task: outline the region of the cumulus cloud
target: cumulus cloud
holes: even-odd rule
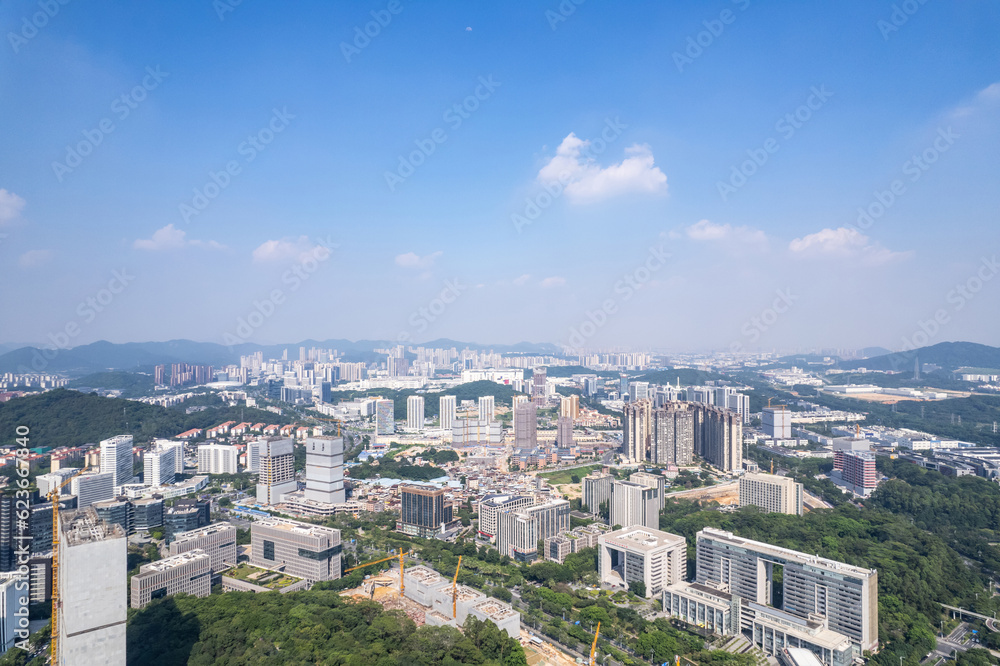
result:
[[[719,224],[704,219],[684,229],[687,236],[690,240],[709,242],[719,242],[734,241],[742,245],[751,245],[762,246],[767,244],[767,238],[763,231],[745,226],[733,226],[727,223]]]
[[[20,215],[26,204],[25,200],[16,194],[5,189],[0,188],[0,224],[4,224],[16,220]]]
[[[261,263],[299,261],[306,257],[311,256],[317,245],[311,241],[308,236],[303,235],[296,238],[292,237],[286,237],[281,239],[265,241],[253,251],[252,256],[254,262]]]
[[[556,154],[539,172],[537,178],[541,184],[563,183],[566,197],[577,203],[593,202],[629,193],[651,193],[667,191],[667,177],[654,163],[654,157],[649,146],[636,144],[626,149],[626,158],[621,162],[602,168],[589,153],[590,141],[579,139],[574,133],[570,133],[557,148]]]
[[[150,239],[136,239],[133,244],[134,249],[157,251],[177,249],[185,247],[202,247],[212,249],[224,249],[223,245],[214,241],[190,240],[186,238],[186,231],[177,228],[171,223],[162,228],[155,231]]]
[[[557,276],[553,276],[551,277],[547,277],[540,281],[539,286],[543,288],[551,288],[558,287],[562,286],[566,284],[566,278]]]
[[[885,248],[856,229],[844,227],[835,229],[825,228],[818,232],[792,240],[789,244],[789,250],[794,254],[800,256],[820,257],[824,256],[840,258],[859,258],[868,265],[880,265],[909,256],[910,252],[895,252]]]
[[[442,251],[437,251],[430,254],[422,256],[412,252],[400,254],[395,257],[395,262],[398,266],[406,268],[425,269],[430,268],[443,253]]]
[[[42,249],[40,250],[31,250],[24,253],[20,256],[18,262],[21,267],[36,267],[45,264],[52,258],[52,250]]]
[[[513,280],[513,284],[517,286],[522,286],[527,283],[531,276],[530,274],[523,274]]]

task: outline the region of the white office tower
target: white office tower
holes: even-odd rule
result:
[[[60,515],[58,543],[58,591],[61,603],[56,616],[58,654],[56,663],[60,666],[77,666],[81,664],[98,664],[102,666],[126,666],[127,574],[127,536],[119,525],[101,521],[93,508],[83,510],[65,512]]]
[[[260,463],[261,449],[266,447],[266,440],[258,440],[256,441],[252,441],[247,444],[246,457],[246,471],[256,473],[260,471]]]
[[[236,474],[238,470],[238,448],[234,446],[217,444],[199,445],[197,449],[198,467],[199,474]]]
[[[156,447],[164,450],[172,448],[175,452],[175,474],[183,474],[185,465],[184,458],[184,442],[180,442],[158,438],[155,442]]]
[[[36,477],[36,483],[38,487],[40,497],[45,498],[48,494],[61,485],[64,481],[80,471],[79,469],[73,468],[65,468]]]
[[[645,400],[650,398],[649,391],[649,382],[631,382],[629,386],[629,394],[631,402],[636,402],[640,400]]]
[[[763,408],[762,420],[762,424],[765,435],[769,438],[776,439],[790,439],[792,435],[791,430],[791,414],[786,405],[776,405]]]
[[[269,505],[279,503],[283,495],[297,490],[294,466],[294,445],[291,439],[272,438],[262,442],[260,457],[260,468],[256,492],[257,502]]]
[[[18,626],[19,613],[23,613],[26,630],[28,619],[28,586],[27,579],[21,579],[17,572],[0,573],[0,651],[5,651],[13,647],[18,637],[15,632]]]
[[[658,489],[654,487],[649,487],[628,481],[615,481],[612,486],[612,496],[610,517],[612,525],[619,525],[623,528],[639,526],[655,529],[659,528],[659,517],[660,499]]]
[[[452,429],[457,415],[456,396],[446,395],[439,398],[439,425],[441,429],[448,430]]]
[[[643,582],[647,599],[658,597],[664,589],[685,579],[687,566],[687,550],[685,537],[653,529],[634,527],[603,534],[598,537],[598,571],[601,583],[626,588],[633,582]]]
[[[176,463],[177,449],[173,447],[161,447],[154,443],[153,448],[143,453],[144,484],[150,486],[168,485],[174,482],[176,474]]]
[[[514,435],[516,448],[534,448],[537,444],[537,408],[534,403],[525,400],[516,405],[514,412]]]
[[[344,481],[343,441],[341,437],[320,436],[316,437],[308,437],[305,442],[306,452],[306,478],[305,499],[330,504],[343,504],[346,500]]]
[[[395,434],[395,422],[394,401],[386,399],[380,399],[375,401],[375,436]]]
[[[88,507],[95,502],[107,500],[114,498],[114,487],[112,473],[87,473],[73,478],[70,485],[71,493],[78,498],[77,508],[82,509]]]
[[[100,441],[100,468],[102,473],[112,473],[113,485],[119,486],[133,482],[134,470],[132,451],[133,439],[132,435],[120,435]]]
[[[494,396],[482,396],[478,398],[479,416],[479,421],[493,421],[495,416],[495,401]]]
[[[407,428],[413,430],[422,430],[424,426],[425,412],[425,399],[421,396],[409,396],[407,399]]]

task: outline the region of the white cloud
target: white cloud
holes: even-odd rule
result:
[[[51,250],[43,249],[41,250],[31,250],[24,253],[19,257],[19,265],[23,267],[36,267],[45,264],[51,259],[52,255]]]
[[[171,223],[153,233],[152,238],[148,239],[138,239],[134,241],[133,248],[138,249],[155,251],[177,249],[185,247],[203,247],[213,249],[226,249],[223,245],[214,241],[186,240],[186,231],[177,228]]]
[[[527,283],[531,276],[530,274],[523,274],[513,280],[513,284],[517,286],[522,286]]]
[[[442,251],[437,251],[430,254],[423,256],[418,255],[412,252],[400,254],[395,257],[395,262],[398,266],[406,268],[412,268],[425,269],[430,268],[443,253]]]
[[[544,278],[539,284],[541,288],[551,288],[558,287],[562,286],[566,284],[566,279],[563,277],[555,276]]]
[[[0,188],[0,224],[11,222],[18,218],[26,203],[24,199],[16,194],[5,189]]]
[[[602,168],[588,152],[590,142],[579,138],[571,132],[557,148],[556,155],[538,172],[537,180],[544,184],[562,183],[567,197],[574,202],[592,202],[629,193],[651,193],[667,191],[667,177],[654,163],[652,151],[648,146],[636,144],[626,149],[626,158],[621,162]]]
[[[711,242],[716,241],[734,241],[742,245],[755,245],[762,246],[767,244],[767,238],[763,231],[745,226],[735,227],[727,223],[723,224],[717,224],[704,219],[684,229],[690,240]]]
[[[994,105],[1000,101],[1000,82],[994,82],[976,93],[976,94],[969,103],[957,106],[951,111],[949,115],[956,120],[971,116],[975,114],[979,111]]]
[[[303,235],[296,238],[288,237],[276,240],[269,240],[264,242],[253,251],[252,256],[254,262],[262,263],[292,261],[299,261],[309,256],[315,251],[316,244],[311,241],[308,236]]]
[[[789,244],[789,250],[796,255],[813,257],[824,256],[843,258],[859,258],[865,263],[871,265],[879,265],[910,256],[910,252],[895,252],[885,248],[854,228],[841,227],[836,229],[825,228],[818,232],[792,240]]]

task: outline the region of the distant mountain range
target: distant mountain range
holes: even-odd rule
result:
[[[101,341],[68,349],[58,350],[26,346],[0,354],[0,372],[51,372],[77,376],[112,370],[148,370],[158,364],[184,363],[220,366],[239,362],[240,356],[262,351],[266,358],[280,358],[286,349],[290,358],[298,358],[299,347],[311,348],[336,349],[348,360],[372,362],[374,349],[395,346],[395,342],[380,340],[365,340],[353,341],[338,339],[319,341],[310,339],[292,344],[276,345],[261,345],[246,343],[229,347],[216,343],[197,342],[188,340],[173,340],[164,342],[114,343]],[[561,351],[555,344],[522,342],[512,345],[486,345],[442,339],[422,344],[427,347],[490,350],[502,353],[557,354]]]
[[[912,371],[917,360],[922,364],[935,364],[948,371],[953,371],[963,367],[1000,368],[1000,348],[969,342],[944,342],[906,352],[896,352],[859,360],[839,362],[838,367],[848,370],[862,367],[874,370],[903,371]]]

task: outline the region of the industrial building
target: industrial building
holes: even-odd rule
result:
[[[237,528],[228,522],[219,522],[197,529],[176,534],[170,545],[169,550],[171,555],[178,555],[188,552],[198,550],[207,554],[211,560],[211,571],[219,573],[237,564]]]
[[[179,593],[190,594],[199,597],[207,597],[211,592],[211,578],[212,572],[211,557],[202,550],[192,550],[187,552],[142,565],[138,574],[131,577],[131,608],[142,608],[152,600]]]
[[[682,581],[686,574],[687,564],[686,541],[684,537],[658,530],[641,527],[630,527],[598,536],[600,583],[627,589],[632,582],[644,583],[647,598],[658,597],[666,587]]]
[[[748,473],[741,476],[739,482],[739,507],[756,506],[767,512],[781,513],[795,515],[803,515],[803,485],[790,478],[768,474]]]
[[[284,519],[270,518],[255,521],[251,525],[251,564],[263,568],[283,571],[311,582],[334,580],[341,577],[341,536],[339,530],[312,524]]]

